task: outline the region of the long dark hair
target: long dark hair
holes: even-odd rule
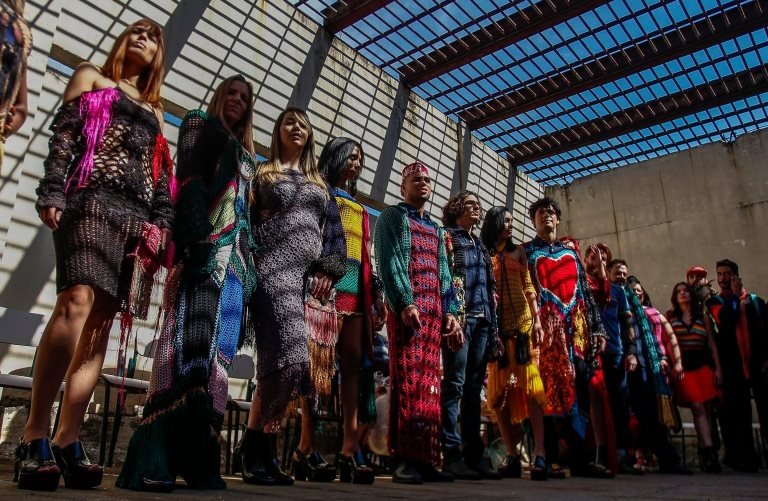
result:
[[[342,177],[346,169],[347,163],[355,147],[358,147],[360,154],[360,169],[357,177],[348,182],[348,190],[350,195],[354,196],[357,192],[356,182],[364,168],[364,154],[362,145],[358,142],[352,139],[343,137],[338,137],[330,140],[324,147],[321,153],[318,163],[318,169],[321,174],[331,186],[335,186]]]
[[[507,207],[501,206],[494,206],[488,210],[484,218],[480,233],[480,239],[488,250],[491,255],[497,254],[496,247],[500,233],[504,230],[504,224],[505,214],[512,214]],[[505,250],[512,251],[517,247],[510,238],[506,243]]]
[[[640,285],[643,292],[643,299],[641,304],[646,307],[652,307],[652,303],[650,297],[648,293],[642,284],[636,276],[632,275],[627,278],[627,286],[633,289],[635,285]]]
[[[679,282],[672,288],[671,302],[673,309],[673,316],[682,321],[682,316],[683,312],[677,299],[677,291],[679,286],[684,286],[688,292],[691,299],[691,310],[692,320],[703,320],[701,317],[703,311],[700,306],[699,301],[694,292],[694,289],[686,282]]]

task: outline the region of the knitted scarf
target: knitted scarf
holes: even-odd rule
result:
[[[678,426],[678,418],[672,402],[672,392],[662,372],[656,338],[645,314],[644,309],[637,296],[631,288],[624,286],[624,292],[628,300],[632,314],[636,321],[637,334],[640,338],[642,347],[642,354],[646,362],[646,367],[650,381],[653,385],[657,400],[658,421],[672,430]]]

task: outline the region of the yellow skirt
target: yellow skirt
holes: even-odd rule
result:
[[[533,400],[542,407],[546,407],[546,396],[538,369],[539,349],[530,348],[531,361],[524,365],[516,363],[515,356],[515,348],[516,340],[510,339],[504,339],[505,355],[508,363],[503,369],[499,369],[498,362],[489,364],[487,392],[487,403],[490,410],[497,414],[497,418],[501,419],[501,412],[507,405],[512,424],[517,424],[529,417],[528,401]]]

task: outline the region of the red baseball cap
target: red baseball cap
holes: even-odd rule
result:
[[[698,266],[692,266],[687,270],[686,275],[686,276],[693,275],[706,277],[708,273],[707,270],[702,267]]]

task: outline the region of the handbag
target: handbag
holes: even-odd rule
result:
[[[531,361],[530,346],[530,334],[534,325],[532,323],[528,332],[523,332],[518,329],[514,329],[510,332],[502,332],[502,336],[506,338],[515,340],[515,361],[521,365],[526,365]],[[499,261],[501,268],[501,280],[506,291],[507,297],[511,298],[511,292],[509,288],[509,283],[506,277],[506,268],[502,255]],[[504,295],[502,294],[499,299],[500,307]]]
[[[338,337],[338,319],[335,304],[335,289],[331,289],[327,297],[316,298],[310,293],[314,277],[306,281],[304,303],[305,322],[307,327],[308,338],[307,338],[309,357],[310,372],[315,391],[320,396],[327,396],[331,394],[333,377],[335,372],[335,348]]]

